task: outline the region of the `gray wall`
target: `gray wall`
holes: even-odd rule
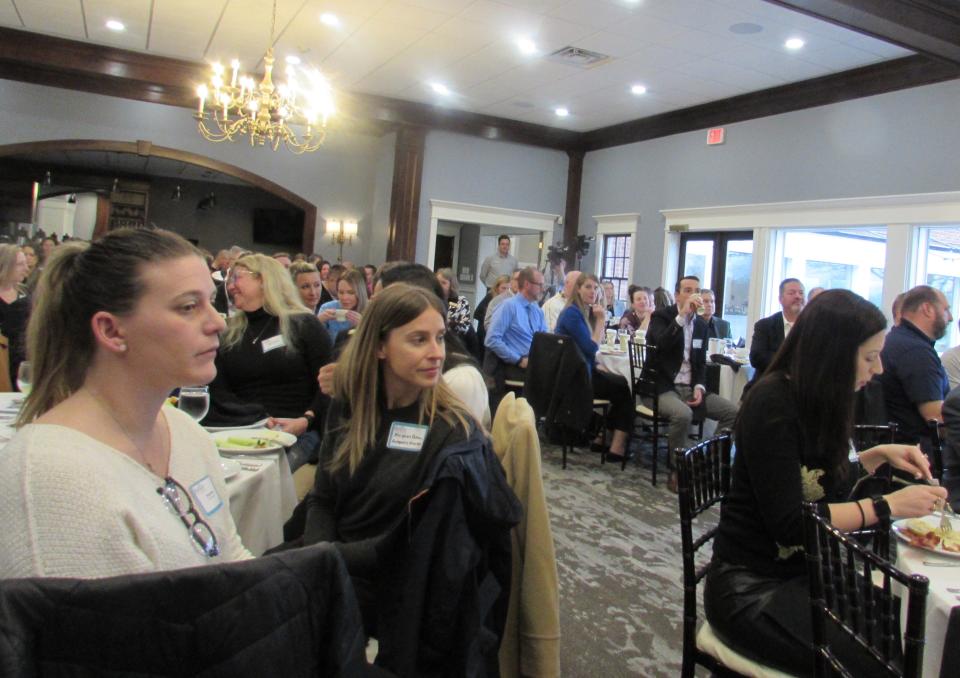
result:
[[[580,233],[595,234],[594,214],[641,213],[638,254],[633,280],[639,284],[655,285],[660,283],[665,223],[658,210],[696,207],[960,190],[960,136],[957,132],[957,115],[960,110],[960,83],[953,81],[726,126],[726,144],[706,147],[704,130],[588,153],[585,159],[582,191]],[[595,242],[583,267],[592,267],[596,249]]]
[[[273,181],[317,206],[319,221],[326,218],[357,219],[360,234],[352,246],[344,247],[344,259],[365,262],[372,237],[374,193],[378,163],[381,154],[380,141],[375,137],[345,133],[332,126],[325,146],[315,153],[296,156],[283,149],[275,152],[265,147],[252,147],[246,142],[214,144],[203,139],[196,130],[190,111],[186,109],[9,81],[0,79],[0,144],[59,139],[99,139],[125,141],[148,140],[158,145],[187,151],[235,165]],[[317,249],[327,257],[336,256],[336,249],[326,237],[317,240]]]
[[[290,204],[270,194],[252,187],[226,184],[186,181],[155,177],[150,181],[150,200],[148,210],[148,220],[160,227],[175,231],[187,238],[197,240],[199,245],[215,254],[219,250],[235,245],[269,254],[280,250],[291,251],[293,247],[255,242],[253,238],[253,212],[255,208],[282,209],[292,209]],[[208,210],[196,210],[197,202],[213,191],[216,197],[216,206]],[[176,185],[181,185],[182,201],[176,202],[170,199]]]
[[[416,255],[417,261],[425,261],[427,257],[430,219],[430,199],[442,200],[558,214],[563,214],[565,209],[568,158],[564,152],[465,136],[432,130],[426,137]]]

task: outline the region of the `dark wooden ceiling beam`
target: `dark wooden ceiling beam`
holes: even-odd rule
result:
[[[595,130],[582,134],[580,148],[589,151],[631,143],[763,117],[860,98],[925,84],[931,84],[960,77],[960,67],[918,55],[908,57],[764,90]]]
[[[960,64],[960,4],[953,0],[767,0],[765,1],[889,42],[928,56]]]

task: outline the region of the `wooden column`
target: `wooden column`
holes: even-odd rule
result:
[[[564,216],[563,241],[570,249],[567,254],[567,270],[573,270],[576,259],[576,254],[574,250],[577,240],[579,222],[583,163],[585,152],[581,150],[568,150],[568,173],[566,197],[566,204]]]
[[[404,126],[398,129],[395,150],[395,158],[389,221],[389,231],[386,257],[387,261],[404,260],[411,262],[415,261],[423,162],[425,150],[425,140],[426,132],[425,128]]]

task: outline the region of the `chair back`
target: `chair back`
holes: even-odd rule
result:
[[[533,408],[537,418],[545,420],[547,427],[558,426],[575,435],[586,434],[590,426],[592,409],[592,388],[587,365],[574,340],[570,337],[556,334],[536,332],[530,350],[524,383],[524,396]]]
[[[885,425],[863,424],[858,424],[853,427],[853,442],[854,448],[858,453],[880,444],[890,444],[895,442],[898,429],[897,422],[889,422]]]
[[[836,675],[851,676],[862,674],[863,666],[849,667],[842,664],[827,641],[827,627],[831,625],[867,651],[876,660],[878,668],[891,676],[917,677],[921,676],[925,630],[925,614],[928,579],[921,575],[908,575],[883,558],[837,529],[819,514],[816,504],[805,503],[803,510],[805,552],[809,581],[815,655],[815,675],[819,677]],[[906,627],[902,635],[897,613],[900,608],[900,598],[894,594],[893,583],[902,585],[908,597],[906,612]],[[903,644],[901,661],[901,639]]]
[[[693,521],[713,506],[719,504],[729,491],[731,478],[730,470],[732,439],[730,432],[726,432],[708,439],[686,450],[674,452],[678,478],[678,494],[682,549],[683,581],[683,676],[693,676],[694,664],[706,666],[714,671],[722,670],[718,663],[709,655],[697,649],[695,640],[697,627],[697,600],[696,589],[699,583],[708,573],[710,562],[697,566],[697,553],[712,541],[718,531],[715,525],[705,530],[695,540],[693,534]]]
[[[943,459],[942,455],[945,426],[943,422],[932,419],[927,421],[927,428],[930,441],[930,448],[928,452],[931,466],[931,473],[934,478],[941,481],[943,477]]]
[[[650,343],[638,344],[632,341],[627,343],[630,362],[631,380],[631,387],[635,398],[651,398],[656,402],[658,394],[656,365],[656,347]]]

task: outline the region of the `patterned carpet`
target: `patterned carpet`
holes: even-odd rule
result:
[[[561,668],[565,677],[679,676],[682,651],[682,593],[679,522],[676,496],[666,489],[666,475],[660,475],[658,487],[650,485],[650,471],[633,460],[622,473],[615,464],[600,465],[598,454],[580,450],[568,458],[568,468],[562,471],[559,447],[543,446],[544,482],[557,554],[560,585],[561,641]]]

